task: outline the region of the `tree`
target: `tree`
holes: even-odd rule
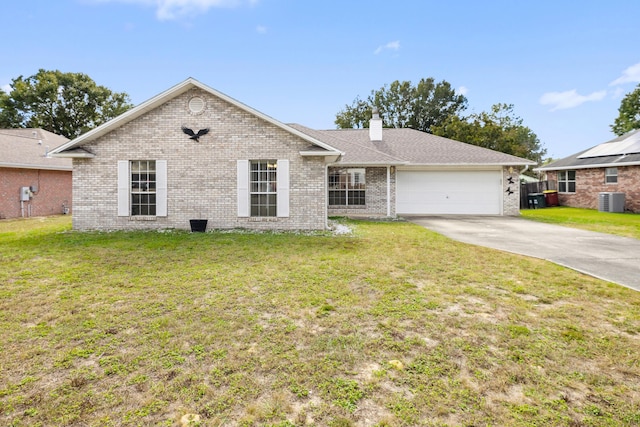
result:
[[[432,133],[432,127],[440,124],[450,116],[458,114],[466,108],[467,99],[462,95],[458,95],[448,82],[444,81],[436,83],[433,78],[421,79],[415,87],[408,81],[401,82],[396,80],[391,84],[371,93],[367,100],[363,100],[357,97],[352,104],[347,106],[337,114],[335,122],[338,128],[368,128],[373,107],[377,108],[383,121],[383,127],[402,128],[406,127]]]
[[[614,133],[619,136],[636,129],[640,129],[640,83],[633,92],[627,94],[623,99],[619,108],[619,114],[611,128]]]
[[[546,152],[542,147],[539,139],[531,129],[523,125],[523,120],[513,114],[514,105],[508,104],[496,104],[491,107],[491,111],[474,114],[464,118],[456,116],[450,116],[444,123],[433,127],[434,134],[490,149],[535,161],[540,163]]]
[[[72,139],[105,122],[121,114],[131,108],[129,97],[126,93],[116,93],[103,86],[98,86],[87,74],[77,73],[65,73],[40,69],[37,74],[27,78],[19,77],[12,80],[10,94],[0,94],[0,126],[16,128],[27,127],[41,128]]]

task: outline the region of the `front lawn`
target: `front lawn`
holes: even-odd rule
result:
[[[640,215],[631,213],[617,213],[601,212],[596,210],[566,207],[552,207],[548,208],[531,210],[521,210],[522,216],[528,219],[588,230],[640,239]]]
[[[350,222],[354,235],[153,232],[71,233],[69,217],[0,222],[0,426],[179,426],[181,418],[195,420],[191,425],[222,426],[417,426],[473,425],[634,426],[640,423],[640,293],[542,261],[458,243],[410,223]]]

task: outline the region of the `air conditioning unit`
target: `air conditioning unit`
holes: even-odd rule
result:
[[[617,212],[621,213],[624,212],[625,197],[625,193],[613,192],[603,192],[599,194],[599,199],[598,210],[602,212]]]

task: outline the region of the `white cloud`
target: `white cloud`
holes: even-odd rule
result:
[[[10,84],[8,84],[0,86],[0,90],[1,90],[8,94],[11,90],[11,88]]]
[[[458,93],[464,96],[469,92],[469,90],[468,88],[464,86],[460,86],[458,89]]]
[[[631,66],[626,69],[622,72],[622,76],[611,82],[610,86],[620,85],[625,83],[629,83],[640,82],[640,63]]]
[[[607,93],[606,91],[600,91],[594,92],[588,95],[579,95],[575,89],[574,90],[562,92],[550,92],[543,94],[539,101],[543,105],[551,105],[552,107],[550,111],[554,111],[564,109],[568,109],[576,107],[586,102],[593,101],[598,101],[603,99]]]
[[[115,2],[133,4],[137,4],[145,6],[152,6],[156,8],[156,17],[160,20],[173,20],[185,16],[190,16],[206,12],[211,8],[230,8],[239,7],[245,5],[253,5],[257,4],[259,0],[96,0],[94,1],[102,3]]]
[[[267,27],[262,25],[258,25],[256,28],[256,30],[259,34],[263,34],[267,33]]]
[[[400,49],[400,42],[398,41],[394,41],[387,43],[378,47],[374,52],[375,55],[379,54],[384,50],[394,50],[396,51]]]
[[[625,93],[625,90],[619,87],[617,87],[611,95],[611,98],[616,99],[621,99]]]

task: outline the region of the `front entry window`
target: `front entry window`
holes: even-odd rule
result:
[[[331,169],[328,176],[329,202],[329,206],[365,206],[365,190],[366,192],[365,172],[365,168],[346,168],[344,169]]]

